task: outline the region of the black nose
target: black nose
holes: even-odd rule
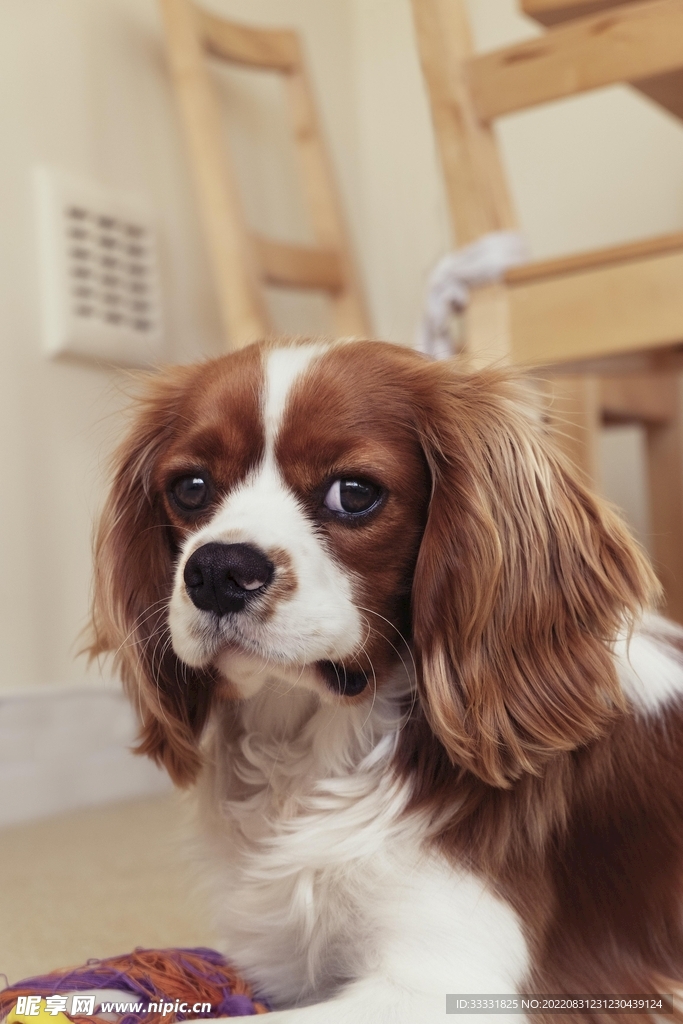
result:
[[[186,563],[183,576],[188,594],[197,608],[215,612],[218,616],[241,611],[250,597],[262,592],[272,579],[273,565],[258,549],[242,544],[209,543],[195,550]]]

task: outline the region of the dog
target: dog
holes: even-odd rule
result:
[[[651,612],[660,592],[650,566],[614,511],[585,488],[524,405],[521,386],[500,370],[469,372],[454,361],[438,362],[382,341],[296,341],[259,343],[206,363],[168,368],[150,378],[116,458],[113,485],[97,532],[93,653],[111,651],[142,720],[138,751],[158,761],[181,787],[197,782],[203,868],[212,885],[212,905],[223,951],[273,1007],[272,1024],[432,1024],[445,1016],[446,996],[535,993],[586,997],[669,994],[683,979],[683,630]],[[595,1001],[557,1020],[602,1020],[601,1003]],[[623,1021],[652,1020],[647,1002]]]

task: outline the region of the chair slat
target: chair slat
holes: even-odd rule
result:
[[[649,0],[645,3],[631,4],[560,26],[542,37],[473,58],[468,63],[474,105],[479,115],[485,122],[507,113],[617,82],[631,82],[660,75],[683,67],[683,0]]]
[[[655,256],[665,252],[678,251],[683,252],[683,231],[663,236],[568,256],[530,263],[511,269],[505,276],[506,283],[512,284],[542,279],[604,266],[612,264]]]
[[[637,0],[522,0],[522,8],[524,12],[545,26],[549,26],[623,5],[631,5]],[[633,83],[638,90],[683,121],[683,69],[639,80]]]
[[[342,289],[344,285],[344,279],[339,253],[333,249],[318,247],[308,247],[277,242],[258,236],[253,236],[263,280],[270,284],[288,287],[324,290],[334,293]]]
[[[255,28],[236,23],[218,17],[196,5],[195,9],[197,26],[203,42],[207,49],[216,56],[229,61],[257,68],[274,70],[286,73],[293,71],[297,66],[299,51],[294,31],[283,29],[267,29]]]
[[[524,13],[530,17],[547,26],[568,20],[597,13],[618,6],[634,2],[634,0],[521,0],[521,7]]]

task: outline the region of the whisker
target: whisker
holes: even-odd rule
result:
[[[142,626],[160,605],[165,603],[166,599],[162,598],[146,608],[139,614],[133,622],[130,629],[119,646],[112,653],[115,658],[139,626]]]
[[[170,727],[170,723],[165,713],[165,709],[161,697],[161,674],[163,659],[172,641],[170,634],[169,632],[163,644],[160,658],[157,661],[157,654],[163,633],[160,633],[156,641],[155,646],[150,659],[150,663],[153,674],[153,678],[156,688],[157,702],[159,709],[161,719]]]
[[[389,644],[397,655],[409,680],[417,681],[417,666],[410,645],[407,640],[396,626],[383,616],[371,609],[359,605],[359,610],[373,614],[385,622],[387,622],[400,638],[409,654],[413,673],[412,678],[408,667],[405,662],[400,650],[379,630],[375,628],[373,631]],[[412,716],[418,700],[418,695],[416,685],[411,685],[411,703],[400,724],[398,729],[402,729]],[[368,622],[368,627],[371,628]]]

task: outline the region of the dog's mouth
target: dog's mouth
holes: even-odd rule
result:
[[[321,661],[316,663],[317,668],[329,689],[342,696],[355,696],[361,693],[368,685],[368,677],[365,672],[358,670],[354,671],[343,665],[329,661]]]

